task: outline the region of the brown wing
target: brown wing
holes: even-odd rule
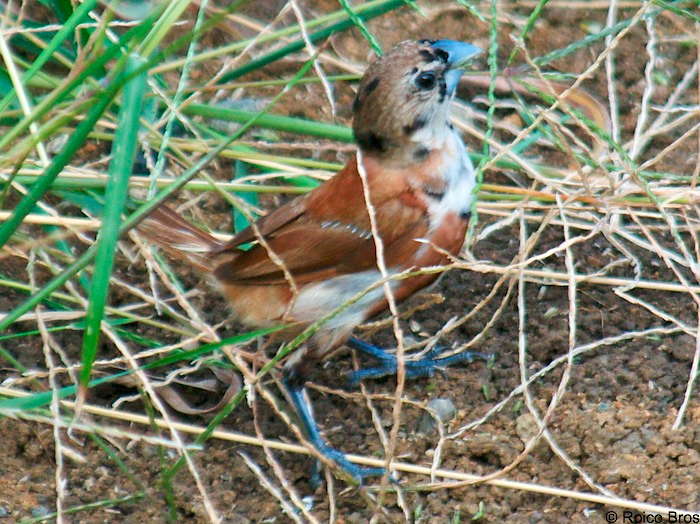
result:
[[[371,236],[369,218],[366,208],[361,180],[356,170],[355,162],[351,160],[346,168],[311,193],[280,208],[256,224],[270,249],[284,264],[298,285],[334,276],[376,268],[375,242]],[[410,189],[406,187],[390,196],[381,190],[372,191],[381,236],[387,249],[387,266],[397,265],[421,246],[413,240],[425,235],[428,225],[424,209],[416,205]],[[249,251],[240,253],[221,263],[215,270],[215,276],[224,283],[257,285],[264,284],[282,284],[287,281],[280,265],[273,260],[264,246],[258,244]],[[245,230],[235,237],[227,249],[256,238],[254,231]],[[384,187],[386,181],[380,181]]]
[[[273,211],[268,215],[257,220],[255,224],[259,234],[265,237],[273,234],[277,231],[292,223],[305,213],[306,203],[310,194],[297,198],[278,208]],[[217,251],[222,252],[233,250],[242,244],[258,240],[254,230],[249,226],[237,234],[229,241],[224,245],[220,247]]]

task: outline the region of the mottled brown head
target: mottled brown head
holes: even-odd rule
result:
[[[371,64],[360,82],[353,108],[354,113],[353,130],[358,144],[363,154],[381,157],[401,163],[410,161],[412,156],[420,155],[421,150],[440,146],[448,131],[449,121],[449,107],[465,64],[481,50],[470,44],[446,40],[403,41]]]

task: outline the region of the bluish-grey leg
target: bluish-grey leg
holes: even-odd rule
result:
[[[284,383],[308,439],[321,454],[332,460],[361,484],[364,477],[381,476],[386,472],[383,468],[372,468],[359,466],[350,462],[342,452],[328,445],[322,437],[312,414],[311,409],[304,395],[304,389],[302,381],[294,372],[293,368],[285,371]],[[311,484],[315,486],[320,484],[320,474],[318,466],[312,473]]]
[[[405,362],[406,377],[411,378],[432,376],[436,370],[445,368],[460,362],[471,362],[478,358],[489,361],[493,359],[493,355],[476,352],[464,352],[444,358],[439,358],[440,354],[446,352],[444,347],[436,346],[427,353],[419,360]],[[397,370],[397,358],[381,348],[365,342],[355,337],[350,337],[346,343],[350,347],[366,354],[379,361],[378,366],[360,369],[349,374],[348,381],[353,387],[366,378],[377,378],[395,374]]]

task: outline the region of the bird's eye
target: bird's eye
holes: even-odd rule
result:
[[[436,75],[432,72],[423,72],[416,77],[415,83],[417,87],[424,90],[428,90],[434,88],[436,83]]]

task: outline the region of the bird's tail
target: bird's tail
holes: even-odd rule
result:
[[[213,255],[224,244],[203,230],[189,223],[174,211],[163,204],[154,210],[138,224],[137,231],[149,240],[156,244],[173,257],[191,263],[204,272],[213,270]]]

